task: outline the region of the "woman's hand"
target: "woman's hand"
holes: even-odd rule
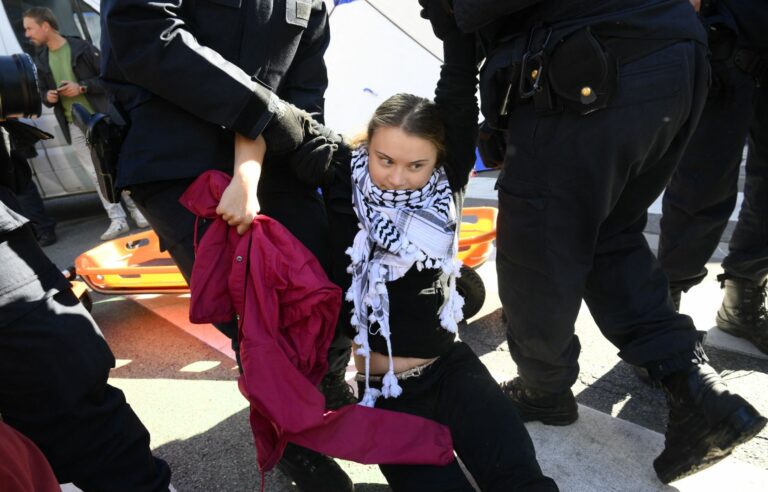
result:
[[[236,133],[235,142],[233,178],[223,193],[216,211],[230,226],[237,227],[238,235],[247,232],[260,209],[257,197],[257,189],[262,165],[266,151],[266,142],[261,135],[255,141]]]

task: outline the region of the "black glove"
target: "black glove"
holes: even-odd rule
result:
[[[419,0],[419,4],[423,7],[420,13],[421,17],[429,20],[432,25],[433,31],[437,38],[444,40],[450,34],[458,31],[453,12],[452,0]]]
[[[267,143],[267,153],[271,155],[283,155],[291,152],[298,148],[304,142],[306,137],[310,132],[310,127],[313,120],[310,114],[289,103],[276,99],[269,104],[275,113],[262,133]]]
[[[506,151],[506,144],[503,132],[491,128],[486,122],[482,122],[479,128],[478,141],[478,150],[485,166],[492,169],[500,168],[504,162]]]
[[[324,185],[327,172],[331,163],[333,155],[338,148],[337,144],[331,143],[324,137],[320,136],[316,136],[301,145],[291,156],[289,162],[290,169],[298,179],[304,183],[314,188]]]
[[[347,165],[351,150],[341,135],[337,134],[330,128],[312,120],[308,124],[304,140],[297,150],[290,156],[289,165],[293,173],[299,180],[312,187],[325,187],[333,177],[333,172],[331,168],[334,161],[339,162],[347,158]]]

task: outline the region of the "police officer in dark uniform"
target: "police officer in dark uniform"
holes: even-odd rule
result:
[[[736,203],[738,178],[744,143],[750,137],[743,205],[729,245],[729,253],[722,264],[725,273],[718,277],[724,290],[724,300],[716,319],[717,326],[731,334],[748,339],[763,352],[768,353],[768,315],[765,304],[768,269],[768,230],[765,225],[768,211],[768,69],[768,7],[758,0],[718,0],[709,2],[703,6],[703,21],[708,28],[713,81],[702,117],[687,149],[664,195],[658,258],[670,280],[670,292],[678,309],[681,294],[699,283],[707,275],[705,265],[715,250]]]
[[[115,103],[130,126],[122,146],[118,166],[118,186],[129,189],[136,202],[187,279],[191,276],[194,254],[195,217],[178,203],[178,198],[200,173],[215,168],[234,175],[228,192],[232,192],[239,209],[221,215],[241,231],[248,227],[257,210],[281,222],[329,268],[326,210],[315,188],[299,182],[281,156],[297,148],[311,125],[309,115],[281,102],[286,101],[322,119],[327,76],[323,58],[329,39],[326,8],[322,0],[186,0],[173,1],[109,0],[102,2],[102,76]],[[290,444],[278,466],[304,490],[337,492],[354,489],[350,479],[332,459]],[[350,339],[337,335],[329,352],[330,372],[321,385],[329,409],[356,401],[343,378],[350,354]],[[260,136],[266,138],[267,160],[259,167],[252,158]],[[236,324],[232,323],[218,328],[236,340]]]
[[[526,421],[539,420],[546,424],[567,425],[577,420],[577,404],[570,388],[578,376],[579,341],[573,327],[583,298],[604,335],[620,349],[620,356],[629,363],[645,367],[664,386],[670,411],[664,451],[653,463],[658,476],[665,484],[711,465],[760,431],[767,422],[746,400],[727,391],[716,372],[707,364],[698,334],[690,318],[676,313],[669,298],[667,279],[643,236],[647,209],[667,184],[699,119],[707,91],[706,35],[688,0],[609,0],[600,2],[548,0],[452,0],[452,11],[461,30],[478,33],[486,57],[481,76],[481,104],[486,121],[503,132],[507,151],[498,181],[497,270],[510,352],[517,365],[519,377],[501,385]],[[424,0],[432,10],[438,11],[444,0]]]
[[[45,255],[36,240],[30,223],[21,213],[13,191],[25,187],[24,170],[13,165],[1,126],[8,125],[9,132],[29,133],[20,124],[0,123],[0,262],[3,266],[0,278],[0,418],[33,441],[43,452],[61,483],[72,482],[83,490],[103,490],[131,492],[160,492],[169,490],[171,470],[164,461],[152,456],[149,433],[127,403],[122,391],[107,384],[110,369],[115,366],[115,359],[95,322],[73,293],[69,283]]]

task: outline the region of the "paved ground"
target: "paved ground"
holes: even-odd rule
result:
[[[246,402],[235,387],[236,369],[226,343],[211,326],[191,326],[186,318],[187,299],[183,296],[145,296],[131,297],[96,295],[93,313],[119,361],[110,382],[121,388],[152,434],[152,446],[174,469],[173,483],[179,491],[259,491],[260,476],[256,468]],[[768,475],[768,430],[737,450],[731,458],[702,473],[665,488],[655,477],[650,463],[662,448],[667,407],[661,394],[638,383],[628,366],[616,356],[616,349],[601,336],[585,306],[576,324],[583,347],[581,374],[574,388],[580,405],[580,420],[572,426],[556,428],[533,424],[529,426],[542,466],[567,491],[615,490],[619,491],[716,490],[728,487],[741,491],[764,490]],[[719,305],[719,288],[711,278],[683,298],[682,311],[692,316],[701,330],[708,330],[708,354],[733,389],[745,395],[762,412],[768,415],[768,358],[712,327],[714,314]],[[98,237],[108,223],[93,195],[47,202],[51,211],[60,218],[59,243],[45,250],[62,267],[71,264],[76,255],[99,243]],[[479,269],[489,291],[484,309],[460,331],[461,337],[476,350],[498,380],[509,378],[515,374],[503,334],[495,285],[495,269],[492,261]],[[373,492],[389,490],[377,468],[344,462],[343,466],[354,479],[358,491]],[[473,179],[468,204],[494,204],[491,174]],[[297,489],[277,471],[266,476],[266,491],[291,491]],[[655,217],[653,208],[648,230],[649,243],[655,245]],[[712,275],[717,274],[717,264],[712,263]]]

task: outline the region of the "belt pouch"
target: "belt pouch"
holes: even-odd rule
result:
[[[604,108],[609,104],[617,89],[618,77],[617,61],[614,56],[605,50],[588,27],[571,34],[554,49],[549,61],[549,85],[565,107],[584,114]]]

